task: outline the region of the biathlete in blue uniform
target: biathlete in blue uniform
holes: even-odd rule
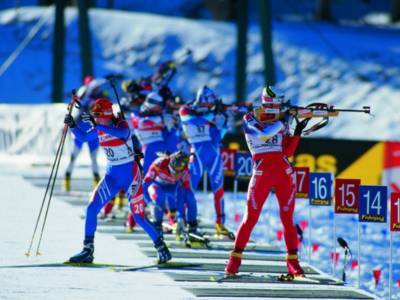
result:
[[[215,111],[217,98],[212,90],[205,86],[198,90],[196,98],[193,104],[184,105],[179,112],[184,133],[191,147],[194,157],[190,164],[190,175],[193,188],[197,188],[203,172],[207,172],[210,179],[211,187],[214,194],[214,202],[216,214],[216,224],[215,226],[217,235],[231,235],[231,232],[224,226],[225,218],[224,206],[223,167],[220,150],[220,142],[227,128],[227,122],[226,117]]]
[[[75,121],[71,115],[67,114],[64,121],[72,130],[75,136],[79,136],[80,140],[86,140],[90,139],[94,136],[98,136],[100,142],[100,146],[104,149],[108,162],[105,176],[99,182],[92,195],[90,203],[87,208],[86,213],[84,247],[82,251],[76,255],[70,258],[69,262],[80,263],[91,263],[94,259],[93,255],[94,251],[94,237],[97,225],[97,216],[103,206],[115,196],[121,189],[126,191],[130,206],[131,211],[136,222],[141,226],[154,242],[154,245],[158,252],[158,260],[160,264],[171,259],[171,255],[161,236],[150,221],[144,216],[144,202],[142,188],[142,176],[138,166],[134,158],[133,146],[130,136],[131,134],[127,122],[120,118],[115,118],[113,114],[111,100],[100,98],[95,101],[90,114],[84,115],[83,119],[89,122],[92,126],[91,130],[85,132],[76,127]]]

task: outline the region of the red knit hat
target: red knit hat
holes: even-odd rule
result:
[[[91,110],[93,115],[96,117],[103,118],[107,118],[111,119],[113,117],[112,102],[109,100],[105,98],[98,98],[93,105]]]

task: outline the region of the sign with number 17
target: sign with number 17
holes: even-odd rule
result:
[[[390,200],[391,206],[391,210],[390,229],[392,231],[400,231],[400,193],[392,193],[391,196],[391,202]]]
[[[309,176],[310,172],[308,167],[296,167],[294,168],[296,179],[296,197],[299,198],[308,198],[309,188]]]

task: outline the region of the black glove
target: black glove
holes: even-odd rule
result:
[[[224,112],[224,106],[221,100],[217,100],[215,103],[215,105],[214,110],[213,110],[215,114],[218,114]]]
[[[140,149],[136,147],[134,147],[134,155],[139,159],[145,158],[144,157],[144,155]]]
[[[76,124],[73,117],[69,114],[66,114],[64,120],[64,124],[68,125],[70,128],[74,128],[76,125]]]
[[[296,127],[294,131],[294,135],[299,136],[300,136],[302,132],[307,125],[309,121],[312,118],[307,118],[301,121],[298,121],[296,118],[297,123]]]
[[[95,127],[97,125],[93,117],[90,113],[82,113],[81,117],[82,121],[88,123],[93,127]]]

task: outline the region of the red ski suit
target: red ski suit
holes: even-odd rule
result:
[[[293,222],[293,216],[295,205],[295,197],[296,187],[294,170],[287,158],[293,155],[297,147],[299,140],[299,136],[290,136],[288,124],[285,124],[280,121],[265,125],[258,122],[254,117],[253,113],[249,113],[244,116],[243,121],[244,131],[247,143],[253,159],[253,170],[247,194],[247,209],[243,219],[237,231],[235,243],[235,250],[240,252],[244,250],[254,227],[257,222],[263,206],[272,188],[274,188],[279,204],[281,221],[284,228],[284,236],[288,252],[297,251],[298,243],[297,231]]]

